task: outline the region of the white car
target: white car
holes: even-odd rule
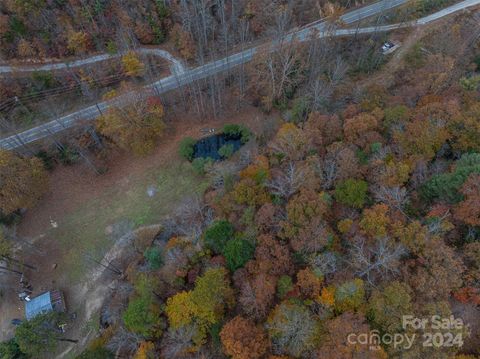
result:
[[[389,51],[392,50],[396,45],[392,42],[388,41],[386,42],[382,45],[382,49],[381,47],[383,53],[391,52]]]

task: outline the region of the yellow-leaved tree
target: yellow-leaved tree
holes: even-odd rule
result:
[[[146,99],[143,98],[135,99],[132,104],[124,107],[112,107],[97,119],[96,125],[99,132],[104,136],[111,140],[120,147],[127,149],[138,155],[144,155],[150,153],[154,148],[157,141],[163,133],[165,126],[163,119],[164,115],[164,108],[160,101],[156,98],[151,97]]]
[[[170,324],[170,329],[175,330],[193,324],[197,327],[197,332],[193,340],[196,346],[188,349],[194,351],[204,343],[209,329],[215,324],[220,322],[224,315],[227,308],[232,306],[234,298],[232,289],[227,278],[227,272],[225,268],[213,268],[207,270],[204,275],[198,278],[195,283],[195,288],[189,292],[184,291],[176,294],[168,299],[165,310]]]
[[[133,359],[152,359],[156,358],[155,347],[154,343],[149,341],[142,341],[139,346],[137,350]]]
[[[86,32],[82,31],[77,31],[79,32],[70,32],[68,35],[68,42],[67,47],[70,52],[74,54],[82,54],[88,51],[88,50],[90,46],[90,40],[89,36]]]
[[[135,52],[131,51],[130,51],[122,57],[122,63],[125,74],[132,77],[139,76],[143,74],[145,67],[143,63],[140,60]]]

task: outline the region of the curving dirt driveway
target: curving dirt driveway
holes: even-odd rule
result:
[[[97,55],[82,59],[69,62],[53,63],[34,65],[19,65],[21,66],[10,65],[0,66],[0,74],[20,72],[50,71],[55,70],[59,70],[83,66],[116,58],[123,56],[126,52],[121,52],[114,54],[105,54]],[[160,57],[170,62],[171,63],[170,70],[175,74],[183,73],[186,69],[182,61],[174,57],[172,54],[165,50],[152,48],[145,48],[141,47],[134,50],[136,52],[145,55],[151,55]]]
[[[47,137],[72,127],[80,120],[92,120],[100,116],[101,112],[114,105],[124,105],[135,98],[131,92],[111,100],[102,102],[14,135],[0,139],[0,148],[12,150]],[[315,22],[306,26],[300,30],[294,31],[287,35],[284,40],[289,41],[293,40],[306,41],[312,36],[312,31],[316,31],[317,37],[330,37],[355,35],[359,33],[371,33],[391,31],[397,29],[424,25],[456,12],[475,6],[480,5],[480,0],[465,0],[424,18],[404,24],[396,24],[355,29],[339,29],[328,32],[327,21]],[[193,82],[228,70],[251,61],[260,49],[266,49],[261,45],[240,52],[222,59],[211,62],[201,66],[178,73],[174,72],[169,76],[146,86],[146,89],[153,89],[158,94],[165,93]],[[381,0],[381,1],[347,13],[340,18],[344,24],[350,24],[404,4],[409,0]]]

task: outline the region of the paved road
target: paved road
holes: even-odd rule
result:
[[[428,24],[429,23],[456,12],[470,7],[475,6],[480,4],[480,1],[476,0],[465,0],[467,1],[462,1],[444,9],[433,14],[418,20],[417,23],[420,25]]]
[[[59,70],[82,66],[104,61],[123,56],[126,53],[119,53],[115,54],[104,54],[92,56],[84,59],[69,62],[45,64],[12,66],[8,65],[4,66],[0,66],[0,74],[5,73],[45,71]],[[171,66],[170,67],[172,73],[180,73],[184,71],[185,67],[181,61],[177,59],[167,51],[159,49],[140,47],[142,48],[135,49],[135,52],[147,55],[157,56],[165,59],[170,62]]]
[[[102,102],[20,133],[0,140],[0,147],[7,149],[14,149],[26,143],[30,143],[66,129],[72,126],[79,120],[93,120],[111,106],[126,103],[130,98],[134,98],[133,93],[128,93],[115,99]],[[255,47],[196,68],[187,70],[171,75],[145,87],[153,89],[158,93],[164,93],[192,82],[235,67],[252,60],[259,47]],[[328,25],[324,22],[317,22],[286,36],[290,39],[295,38],[301,41],[306,40],[315,28],[319,37],[336,36],[346,36],[361,33],[369,33],[383,31],[389,31],[408,26],[423,25],[460,10],[480,4],[480,0],[467,0],[427,17],[407,24],[396,24],[377,27],[371,27],[356,29],[341,29],[333,31],[326,31]],[[343,23],[349,24],[406,3],[409,0],[384,0],[350,12],[342,16]]]

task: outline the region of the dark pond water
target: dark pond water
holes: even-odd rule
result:
[[[197,142],[194,146],[194,158],[198,158],[200,157],[207,158],[211,158],[215,160],[219,160],[223,159],[221,155],[217,152],[222,146],[231,144],[233,147],[233,152],[236,152],[242,145],[240,137],[229,137],[223,134],[217,134],[202,139]]]

